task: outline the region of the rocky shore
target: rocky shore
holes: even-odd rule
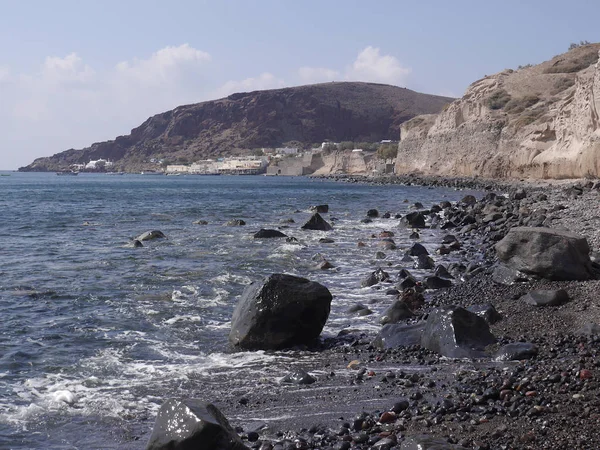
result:
[[[250,447],[265,450],[325,448],[336,449],[517,449],[600,448],[600,357],[600,312],[597,252],[600,245],[600,215],[596,212],[600,194],[600,182],[589,181],[545,183],[508,183],[485,180],[407,176],[367,180],[371,183],[394,183],[479,189],[487,192],[481,199],[468,196],[456,204],[414,205],[414,212],[402,218],[405,227],[414,228],[415,245],[406,252],[397,250],[392,235],[364,236],[397,256],[397,260],[366,275],[361,284],[381,293],[382,303],[402,302],[401,314],[388,310],[380,335],[350,329],[311,348],[303,346],[289,351],[289,356],[301,361],[278,386],[261,387],[261,380],[256,380],[255,389],[220,392],[212,400],[241,437],[230,448]],[[519,265],[528,257],[513,248],[499,265],[497,244],[511,239],[520,226],[532,236],[549,228],[553,239],[545,250],[552,252],[574,233],[588,239],[590,258],[579,268],[561,258],[550,260],[551,269],[525,270]],[[418,247],[419,233],[438,229],[440,241],[434,261]],[[437,319],[439,327],[424,331],[432,336],[425,340],[421,328],[417,341],[405,340],[409,327],[432,327]],[[474,352],[471,358],[455,358],[448,345]],[[415,277],[409,272],[415,267],[431,271],[426,278]],[[392,328],[401,332],[400,344],[384,334]],[[368,305],[359,305],[348,314],[368,314]],[[521,250],[537,255],[536,243],[522,245]],[[543,267],[545,252],[532,258]],[[564,276],[555,267],[562,265],[573,275]],[[365,182],[363,178],[345,177],[340,181]],[[399,225],[390,214],[390,231]],[[448,329],[455,329],[451,339],[444,338]],[[380,214],[372,209],[364,220]]]

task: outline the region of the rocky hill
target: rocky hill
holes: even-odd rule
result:
[[[401,125],[401,140],[395,169],[397,173],[417,172],[441,175],[499,177],[564,178],[600,176],[600,65],[598,61],[599,43],[580,46],[541,64],[501,72],[477,81],[470,85],[464,96],[449,105],[439,114],[419,116]]]
[[[327,140],[339,141],[378,141],[384,139],[399,139],[399,125],[417,115],[438,112],[453,99],[419,93],[406,89],[388,85],[354,82],[334,82],[289,88],[234,94],[222,99],[184,106],[151,117],[129,134],[106,142],[96,143],[82,150],[68,150],[49,157],[39,158],[20,171],[52,171],[66,168],[71,164],[79,164],[102,158],[115,162],[115,170],[134,171],[149,168],[149,159],[160,159],[172,162],[191,162],[207,157],[248,152],[255,148],[281,146],[285,143],[295,141],[307,146]]]

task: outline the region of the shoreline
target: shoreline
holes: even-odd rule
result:
[[[318,380],[310,386],[283,385],[275,389],[261,390],[260,385],[249,395],[230,395],[215,401],[238,431],[247,446],[263,450],[292,448],[381,449],[399,448],[412,437],[424,434],[433,436],[449,448],[600,448],[600,432],[595,431],[598,424],[600,357],[596,349],[600,336],[578,334],[581,327],[590,322],[600,323],[600,306],[594,304],[600,283],[596,280],[555,282],[536,280],[510,285],[499,285],[492,280],[493,248],[499,233],[507,232],[511,223],[496,227],[481,223],[479,214],[477,225],[467,232],[457,234],[465,249],[463,259],[481,260],[481,264],[466,271],[463,281],[428,295],[428,301],[416,318],[424,318],[435,306],[492,303],[504,318],[490,327],[499,345],[511,342],[531,342],[539,349],[537,356],[524,361],[451,360],[417,346],[380,351],[374,344],[374,336],[350,330],[348,336],[325,343],[325,348],[312,352],[299,352],[300,364]],[[585,236],[590,244],[593,260],[600,243],[600,217],[595,216],[593,206],[600,198],[596,183],[585,180],[572,180],[546,185],[506,182],[490,185],[488,180],[408,177],[378,179],[344,177],[336,181],[399,184],[403,182],[432,186],[507,191],[519,220],[534,226],[565,228]],[[517,301],[519,297],[531,289],[568,289],[572,301],[558,307],[536,308]],[[279,418],[265,420],[265,412]],[[356,367],[349,368],[349,362],[357,360]]]

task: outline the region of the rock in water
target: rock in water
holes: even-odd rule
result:
[[[361,281],[361,287],[369,287],[381,282],[389,280],[390,277],[389,274],[379,267],[377,270],[373,272]]]
[[[162,232],[158,230],[151,230],[153,231],[148,231],[144,233],[143,233],[134,239],[141,242],[142,241],[147,241],[155,239],[163,238],[167,238],[166,237],[163,232]]]
[[[588,280],[592,275],[591,261],[589,257],[590,250],[586,239],[579,235],[565,231],[537,227],[517,227],[509,230],[508,234],[495,246],[498,258],[507,265],[513,269],[529,274],[552,280]]]
[[[194,399],[181,400],[169,399],[161,406],[149,441],[145,450],[183,450],[187,449],[208,450],[247,450],[224,416],[214,405]]]
[[[401,222],[408,226],[412,228],[425,228],[425,216],[420,212],[417,211],[406,214],[401,220]]]
[[[240,219],[233,219],[225,223],[226,226],[242,226],[246,225],[246,222],[244,220]]]
[[[483,351],[486,346],[495,342],[496,340],[489,330],[489,326],[483,318],[461,307],[453,306],[439,307],[430,313],[421,339],[421,345],[426,348],[444,356],[455,358],[477,358],[485,356]]]
[[[279,349],[312,344],[318,338],[329,316],[332,295],[325,286],[307,279],[285,274],[272,274],[261,283],[252,283],[244,291],[233,313],[229,340],[233,345],[243,349]]]
[[[327,231],[334,229],[327,221],[325,221],[319,213],[316,213],[300,228],[308,230]]]
[[[283,238],[287,237],[287,235],[277,230],[269,229],[261,229],[252,236],[256,239],[263,238]]]
[[[326,204],[321,204],[323,205],[317,205],[309,207],[310,211],[313,211],[317,213],[328,213],[329,211],[329,206]]]

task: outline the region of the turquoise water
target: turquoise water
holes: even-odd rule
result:
[[[360,222],[370,208],[404,214],[416,200],[428,206],[443,200],[458,200],[466,193],[453,190],[395,186],[374,186],[285,177],[227,177],[81,174],[75,177],[59,177],[54,174],[13,173],[0,177],[1,238],[0,285],[0,448],[22,449],[143,448],[159,406],[164,398],[217,391],[224,395],[233,394],[225,379],[265,376],[265,365],[274,366],[281,355],[258,352],[231,353],[227,346],[228,323],[237,299],[247,284],[273,272],[291,273],[324,283],[334,294],[331,316],[323,334],[332,335],[349,326],[377,330],[376,317],[351,317],[344,311],[356,301],[366,302],[373,291],[359,287],[360,279],[379,265],[395,267],[403,252],[389,252],[385,260],[375,260],[376,242],[371,236],[385,230],[394,230],[398,246],[407,246],[409,230],[399,227],[397,219],[376,219],[368,225]],[[324,215],[336,228],[330,233],[299,230],[310,215],[308,206],[327,203],[331,211]],[[277,240],[253,240],[252,234],[262,228],[278,228],[289,218],[295,221],[281,231],[298,239],[298,245]],[[135,235],[155,229],[165,232],[167,239],[147,242],[142,249],[125,247]],[[315,270],[314,254],[321,253],[337,267],[329,271]],[[432,250],[437,235],[432,231],[422,232],[423,243]],[[229,219],[244,219],[246,227],[223,226]],[[319,243],[323,236],[333,237],[335,244]],[[218,386],[209,384],[218,373],[221,377]],[[208,225],[194,225],[196,220],[206,220]],[[357,241],[368,243],[366,248],[358,248]]]

